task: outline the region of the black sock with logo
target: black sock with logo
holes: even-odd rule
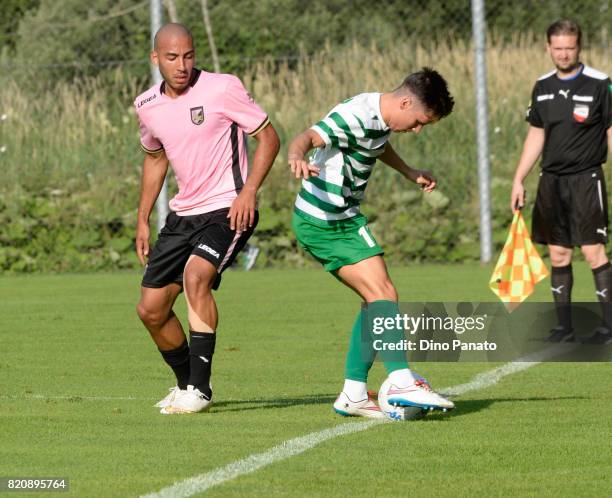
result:
[[[210,387],[210,381],[212,362],[216,341],[216,333],[207,333],[190,331],[190,349],[189,353],[190,359],[190,374],[188,384],[193,386],[198,389],[209,399],[212,397],[212,391]]]
[[[159,350],[166,363],[172,368],[177,380],[177,386],[181,389],[186,389],[190,373],[190,367],[189,348],[186,338],[182,345],[174,349],[165,351]]]
[[[568,331],[572,329],[571,306],[571,295],[573,284],[573,278],[572,265],[571,264],[561,267],[552,267],[551,278],[551,289],[555,304],[559,325]]]
[[[597,297],[602,307],[603,320],[608,329],[612,330],[612,265],[608,262],[592,270],[594,278]]]

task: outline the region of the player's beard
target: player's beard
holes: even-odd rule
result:
[[[578,61],[574,61],[565,65],[556,64],[557,71],[563,74],[568,74],[573,72],[580,66],[580,62]]]

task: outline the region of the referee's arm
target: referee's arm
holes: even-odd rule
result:
[[[525,194],[523,185],[523,181],[529,173],[542,153],[544,147],[545,135],[544,129],[530,125],[524,144],[520,159],[515,173],[511,197],[511,207],[512,211],[518,208],[522,208],[525,201]]]

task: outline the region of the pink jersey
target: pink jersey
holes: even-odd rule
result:
[[[242,131],[253,136],[269,123],[266,113],[255,103],[238,77],[232,75],[211,73],[194,69],[188,89],[177,98],[173,99],[164,93],[165,83],[157,84],[136,98],[135,104],[140,126],[141,146],[147,152],[155,152],[164,149],[176,176],[179,192],[169,203],[170,209],[181,215],[193,215],[229,207],[240,191],[246,179],[248,170],[246,144]]]

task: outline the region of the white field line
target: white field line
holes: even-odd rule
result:
[[[178,498],[189,497],[203,492],[213,487],[243,475],[251,473],[261,468],[302,453],[328,440],[347,434],[359,432],[384,422],[379,419],[356,423],[348,423],[288,440],[263,452],[254,454],[208,472],[181,481],[159,491],[142,496],[141,498]],[[489,371],[476,375],[473,380],[467,383],[442,389],[443,394],[456,396],[495,385],[504,377],[527,369],[540,363],[546,359],[573,349],[577,345],[569,345],[559,344],[539,353],[522,358],[521,361],[509,363]]]
[[[15,400],[69,400],[100,401],[151,401],[156,398],[121,397],[105,396],[93,396],[71,395],[53,395],[31,394],[26,394],[20,395],[0,395],[0,399]]]
[[[483,389],[496,384],[504,377],[525,370],[546,360],[575,349],[579,345],[570,343],[560,343],[544,350],[524,357],[514,362],[507,363],[497,368],[477,374],[470,382],[443,389],[440,392],[445,395],[450,396],[458,396],[471,391]]]
[[[348,423],[288,440],[262,453],[254,454],[204,474],[189,478],[159,491],[148,495],[143,498],[180,497],[189,497],[203,492],[210,488],[245,474],[250,473],[276,462],[300,454],[325,441],[347,434],[359,432],[381,423],[380,419],[354,423]]]

